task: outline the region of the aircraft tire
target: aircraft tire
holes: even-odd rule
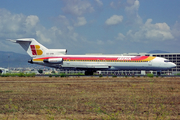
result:
[[[161,72],[158,71],[157,74],[159,76],[161,76]]]
[[[93,75],[93,71],[85,71],[85,75]]]

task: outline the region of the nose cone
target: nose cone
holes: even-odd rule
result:
[[[173,68],[175,68],[177,65],[175,63],[171,63],[170,67]]]

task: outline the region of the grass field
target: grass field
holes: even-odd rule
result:
[[[0,119],[8,120],[12,119],[23,120],[23,119],[30,120],[39,119],[39,120],[70,119],[107,119],[116,120],[123,119],[121,120],[138,119],[180,119],[180,78],[165,78],[157,77],[159,78],[137,77],[117,77],[113,78],[109,77],[71,77],[63,78],[51,77],[53,78],[45,77],[35,77],[31,78],[25,77],[0,77]]]

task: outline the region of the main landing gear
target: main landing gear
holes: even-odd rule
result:
[[[161,76],[161,71],[157,71],[157,75],[160,76]]]
[[[93,75],[93,71],[85,71],[85,75]]]

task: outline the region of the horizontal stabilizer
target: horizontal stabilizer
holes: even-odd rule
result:
[[[32,42],[33,38],[25,38],[23,39],[6,39],[8,40],[15,43],[24,42]]]

